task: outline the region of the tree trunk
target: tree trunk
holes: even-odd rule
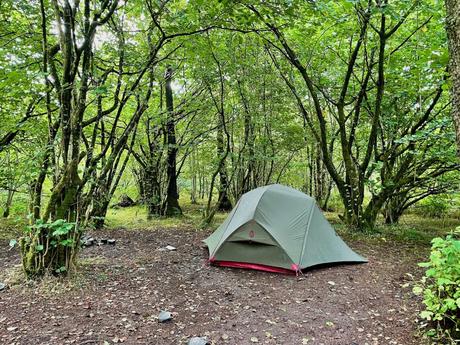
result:
[[[7,201],[6,199],[5,207],[3,213],[3,218],[8,218],[10,213],[10,209],[12,204],[14,194],[14,190],[8,190]]]
[[[142,177],[143,178],[144,194],[144,199],[147,206],[148,215],[148,219],[152,219],[153,217],[157,217],[161,216],[161,192],[159,180],[159,172],[157,168],[152,163],[152,166],[148,166],[145,170]]]
[[[229,186],[227,173],[226,168],[226,158],[228,154],[228,145],[225,145],[224,140],[224,129],[223,127],[225,124],[224,112],[222,108],[218,117],[217,145],[217,154],[219,161],[219,181],[220,179],[218,202],[217,209],[220,211],[229,211],[233,208],[230,200],[228,196],[228,192]]]
[[[50,64],[50,71],[54,81],[54,87],[59,104],[59,115],[55,132],[60,131],[60,157],[55,161],[59,174],[44,212],[40,215],[41,191],[51,155],[45,155],[39,179],[34,183],[31,203],[35,224],[32,224],[31,231],[20,240],[24,271],[29,276],[41,276],[49,270],[54,274],[65,274],[73,267],[80,247],[81,230],[78,226],[78,221],[83,183],[79,175],[79,163],[86,154],[80,150],[82,139],[82,124],[85,111],[90,78],[90,67],[92,56],[92,45],[97,26],[95,22],[91,23],[91,10],[89,0],[84,3],[82,17],[84,22],[81,48],[77,48],[74,31],[78,10],[73,8],[68,1],[60,3],[54,1],[54,11],[59,45],[57,49],[50,49],[46,42],[47,28],[45,1],[40,1],[42,21],[44,72]],[[56,60],[55,55],[61,53],[59,74],[55,66]],[[107,19],[112,15],[118,3],[116,0],[109,11]],[[54,126],[49,119],[50,130]]]
[[[172,77],[172,68],[168,67],[165,74],[165,94],[166,106],[168,113],[168,118],[166,126],[167,146],[168,147],[167,154],[167,192],[166,199],[163,205],[163,215],[170,216],[181,215],[182,211],[178,201],[179,197],[177,185],[176,160],[177,152],[177,147],[175,129],[175,125],[173,101],[173,97],[171,85]]]
[[[386,225],[398,224],[401,217],[404,211],[405,210],[401,208],[397,206],[399,205],[388,204],[386,208],[385,206],[384,213],[384,220]]]
[[[254,174],[255,174],[255,168],[254,131],[254,126],[252,122],[251,116],[248,109],[244,117],[245,146],[246,144],[248,148],[247,153],[247,165],[245,174],[243,180],[242,193],[245,193],[255,188],[256,186]]]
[[[97,200],[94,200],[94,204],[90,214],[90,218],[95,229],[102,229],[104,226],[107,213],[110,201],[110,198],[108,198],[104,196],[99,194],[94,196],[96,198],[102,197],[96,201]]]
[[[219,192],[218,201],[219,199],[218,210],[221,211],[230,211],[232,208],[232,204],[228,196],[228,178],[226,172],[224,173],[220,172],[220,181]]]
[[[450,59],[449,70],[452,82],[451,87],[452,115],[456,131],[458,154],[460,158],[460,1],[456,0],[445,0],[446,10],[446,29],[448,38]]]

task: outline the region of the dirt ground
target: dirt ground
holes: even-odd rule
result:
[[[201,242],[208,232],[181,229],[128,231],[120,229],[93,233],[95,237],[116,238],[116,245],[95,246],[83,249],[80,272],[69,284],[50,279],[37,285],[14,285],[0,293],[0,344],[178,344],[186,344],[190,336],[204,336],[214,344],[276,344],[373,345],[378,344],[419,345],[425,342],[416,337],[417,327],[415,320],[420,303],[404,285],[412,280],[409,273],[415,274],[417,261],[427,253],[416,247],[377,241],[371,245],[358,241],[348,241],[350,246],[369,259],[369,264],[345,265],[309,270],[300,280],[293,276],[227,268],[211,267],[206,264],[206,252]],[[0,243],[0,276],[6,276],[19,262],[19,256],[16,250],[9,251],[6,240]],[[173,321],[159,324],[157,316],[162,309],[173,313]],[[168,244],[177,247],[176,251],[159,251]]]

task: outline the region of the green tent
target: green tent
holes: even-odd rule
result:
[[[366,260],[349,248],[337,234],[321,212],[313,198],[295,189],[278,184],[274,184],[255,189],[243,195],[226,219],[213,234],[204,240],[209,250],[209,261],[213,264],[222,266],[248,268],[263,270],[273,272],[296,272],[312,266],[329,263],[344,262],[366,262]]]

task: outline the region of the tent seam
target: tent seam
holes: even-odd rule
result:
[[[260,226],[272,237],[279,247],[292,262],[294,264],[296,263],[293,259],[285,249],[284,247],[280,245],[279,241],[261,224],[255,220],[255,213],[258,208],[259,204],[261,201],[266,192],[268,191],[270,187],[275,186],[280,184],[271,184],[263,187],[261,187],[265,189],[264,190],[261,194],[259,199],[256,204],[254,210],[252,217],[253,220]]]
[[[311,207],[311,209],[309,217],[307,224],[307,228],[305,233],[304,236],[302,247],[301,255],[300,255],[298,264],[300,269],[301,262],[304,255],[306,242],[307,241],[310,228],[311,220],[314,212],[314,208],[316,205],[314,202]]]
[[[277,238],[270,232],[261,224],[255,220],[254,220],[256,224],[257,224],[274,240],[277,245],[277,247],[281,249],[292,262],[294,264],[296,263],[285,249],[283,245],[282,247],[281,245]],[[246,222],[245,224],[247,224]]]
[[[237,203],[235,207],[234,212],[229,222],[222,233],[217,243],[215,250],[211,253],[210,257],[213,257],[216,253],[220,247],[222,243],[222,239],[233,219],[240,205],[241,198],[240,198]],[[262,197],[268,189],[269,185],[265,186],[263,186],[264,190],[261,194],[261,195],[254,208],[254,210],[252,214],[251,220],[254,219],[257,208]],[[237,231],[241,226],[234,230]]]
[[[220,247],[222,239],[232,221],[234,216],[235,216],[236,212],[238,209],[240,205],[240,200],[238,201],[233,214],[230,220],[225,228],[225,229],[222,233],[222,234],[219,239],[216,246],[212,254],[211,252],[210,258],[212,258]]]
[[[252,219],[254,219],[255,215],[255,213],[257,209],[262,198],[267,191],[271,185],[266,185],[268,186],[263,186],[264,190],[261,194],[254,208],[254,210],[252,214]]]

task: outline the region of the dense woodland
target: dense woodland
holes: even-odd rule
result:
[[[424,204],[441,211],[458,207],[460,164],[457,156],[456,129],[460,139],[460,4],[454,0],[310,0],[237,1],[167,0],[40,0],[26,1],[4,0],[0,2],[0,183],[2,217],[28,217],[29,226],[19,241],[25,273],[31,277],[40,276],[49,268],[65,274],[74,264],[85,229],[103,229],[108,210],[126,194],[147,211],[148,219],[180,216],[185,212],[182,203],[201,204],[203,226],[211,225],[217,212],[230,211],[241,195],[257,187],[278,182],[292,186],[314,197],[322,210],[336,212],[350,232],[373,232],[382,223],[397,224],[402,215]]]

